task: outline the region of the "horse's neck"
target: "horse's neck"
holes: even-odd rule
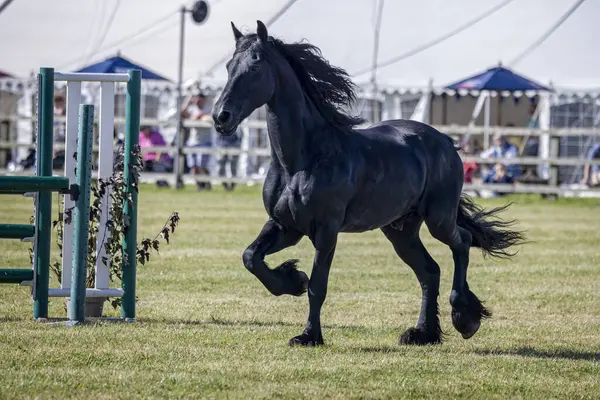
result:
[[[304,94],[300,84],[293,72],[288,72],[278,80],[278,85],[273,97],[267,104],[267,122],[272,154],[290,177],[304,168],[313,133],[318,132],[321,125],[325,126],[325,122],[314,106]]]

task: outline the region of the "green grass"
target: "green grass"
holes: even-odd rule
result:
[[[0,399],[29,398],[377,398],[600,398],[600,208],[597,201],[566,200],[541,202],[529,197],[519,197],[505,216],[518,219],[533,243],[523,246],[513,261],[485,261],[477,249],[471,250],[470,287],[495,312],[474,337],[466,341],[451,327],[448,300],[452,278],[452,259],[449,250],[423,231],[424,243],[442,268],[440,306],[442,327],[448,335],[443,346],[403,347],[396,344],[401,331],[415,324],[420,306],[420,292],[414,273],[399,260],[381,233],[341,234],[331,274],[329,290],[322,317],[326,347],[303,349],[287,347],[287,340],[302,331],[308,309],[307,298],[272,297],[241,264],[241,253],[255,237],[266,219],[258,187],[238,189],[233,193],[160,190],[145,186],[141,194],[139,238],[156,234],[172,210],[180,211],[181,223],[170,244],[138,271],[138,323],[130,324],[104,322],[70,328],[31,321],[32,305],[28,288],[11,285],[0,285]],[[31,200],[8,196],[0,196],[0,222],[27,223],[32,209]],[[27,244],[5,240],[0,241],[0,267],[28,266]],[[268,258],[271,266],[292,257],[301,259],[301,268],[309,273],[314,251],[306,238],[299,245]],[[50,315],[56,317],[66,317],[63,299],[50,299]],[[505,199],[482,202],[487,207],[504,203]],[[118,313],[106,303],[105,314],[114,317]]]

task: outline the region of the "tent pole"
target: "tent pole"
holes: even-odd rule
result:
[[[487,97],[485,101],[484,116],[484,134],[483,147],[486,151],[489,147],[489,140],[490,118],[491,97],[491,93],[487,92]]]

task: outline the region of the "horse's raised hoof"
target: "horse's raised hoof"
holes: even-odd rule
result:
[[[294,347],[294,346],[311,347],[324,345],[322,337],[315,338],[305,333],[300,335],[293,338],[289,341],[289,346]]]
[[[441,338],[437,335],[433,336],[422,329],[418,328],[411,327],[402,334],[399,339],[399,345],[428,345],[441,344]]]
[[[452,323],[455,328],[461,335],[464,339],[468,339],[475,335],[475,334],[479,329],[481,325],[480,320],[467,313],[458,311],[454,309],[452,311]]]
[[[451,315],[453,326],[461,335],[465,339],[471,338],[480,328],[482,319],[490,318],[492,315],[490,311],[484,307],[482,303],[475,294],[468,290],[467,290],[462,297],[457,291],[453,290],[450,297],[450,302],[452,306],[452,311]]]
[[[276,295],[285,294],[296,296],[300,296],[306,292],[308,288],[309,279],[306,273],[297,269],[298,260],[288,260],[272,271],[278,275],[281,283],[281,288]]]

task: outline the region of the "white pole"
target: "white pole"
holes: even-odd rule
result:
[[[241,140],[240,147],[242,151],[238,159],[237,176],[239,178],[247,178],[248,158],[248,153],[250,142],[250,128],[247,126],[243,126],[241,130],[242,134]]]
[[[429,92],[426,91],[421,94],[421,97],[410,118],[412,120],[422,122],[426,122],[429,100]]]
[[[114,154],[113,148],[114,138],[114,94],[115,84],[112,82],[102,82],[101,86],[99,128],[99,147],[98,170],[98,178],[105,181],[112,175]],[[101,211],[96,244],[96,266],[95,289],[105,289],[109,288],[109,273],[110,261],[107,255],[104,244],[108,242],[110,233],[107,227],[107,223],[109,219],[110,202],[110,190],[108,189],[101,201]],[[105,257],[107,262],[102,262]]]
[[[539,158],[543,160],[548,160],[550,153],[550,137],[549,133],[550,125],[550,112],[551,110],[550,93],[544,93],[540,95],[540,101],[537,107],[540,109],[539,116],[539,128],[545,132],[540,135],[539,142]],[[539,177],[545,179],[550,179],[550,166],[548,163],[544,163],[537,166],[537,172]]]
[[[491,93],[486,90],[486,97],[484,113],[484,140],[483,147],[486,151],[489,147],[490,119],[491,115]]]
[[[401,103],[402,103],[400,94],[397,93],[393,95],[393,113],[394,119],[401,119],[402,117],[402,111],[401,107],[402,107]]]
[[[78,113],[81,102],[81,81],[68,81],[67,86],[66,130],[65,145],[65,176],[68,177],[70,184],[76,184],[76,179],[75,173],[76,165],[75,154],[77,150],[78,124]],[[63,234],[62,247],[62,265],[61,288],[65,289],[69,289],[71,284],[72,262],[73,255],[71,251],[73,244],[73,237],[74,225],[73,223],[75,202],[68,196],[63,196],[64,200]]]

